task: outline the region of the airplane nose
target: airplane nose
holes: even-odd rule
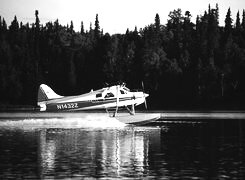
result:
[[[149,94],[145,93],[144,92],[144,96],[145,98],[149,96]]]

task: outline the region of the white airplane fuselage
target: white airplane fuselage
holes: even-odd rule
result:
[[[87,110],[108,109],[131,106],[136,106],[141,104],[145,102],[145,98],[149,96],[149,95],[143,92],[132,92],[127,88],[123,85],[117,85],[104,88],[95,91],[91,91],[88,93],[76,96],[62,96],[58,95],[50,88],[46,85],[42,84],[39,89],[38,100],[38,106],[40,107],[40,111],[72,111]]]

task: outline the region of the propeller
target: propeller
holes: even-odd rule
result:
[[[144,88],[144,84],[142,80],[142,86],[143,94],[145,101],[144,102],[146,110],[148,109],[147,103],[146,100]]]

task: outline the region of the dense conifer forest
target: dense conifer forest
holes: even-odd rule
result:
[[[132,31],[125,30],[125,34],[105,34],[99,24],[99,16],[95,15],[95,23],[90,25],[90,29],[85,31],[82,21],[80,32],[75,32],[73,22],[65,26],[60,24],[58,19],[54,22],[49,22],[44,25],[39,21],[39,13],[37,9],[33,15],[36,19],[34,24],[24,24],[15,16],[10,25],[6,24],[4,17],[0,17],[0,107],[15,105],[36,105],[38,88],[40,84],[44,83],[48,85],[57,93],[63,95],[76,95],[88,92],[91,88],[95,89],[104,87],[106,83],[126,82],[128,87],[132,89],[140,88],[143,80],[146,90],[150,95],[148,102],[149,109],[244,109],[245,101],[245,11],[237,13],[236,19],[232,19],[230,8],[227,12],[224,26],[219,26],[219,8],[217,3],[215,8],[208,7],[202,16],[193,17],[189,11],[183,12],[179,9],[170,12],[166,24],[162,24],[158,14],[153,19],[153,23],[141,29],[136,28]],[[197,18],[194,24],[191,18]]]

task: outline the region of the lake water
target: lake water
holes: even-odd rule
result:
[[[126,126],[118,122],[111,122],[108,120],[87,120],[82,123],[67,119],[63,120],[52,118],[48,119],[17,119],[1,120],[0,125],[0,179],[73,179],[92,178],[115,179],[113,178],[140,179],[144,178],[153,179],[245,179],[245,138],[244,134],[245,126],[245,120],[198,120],[186,121],[162,122],[145,126]]]

